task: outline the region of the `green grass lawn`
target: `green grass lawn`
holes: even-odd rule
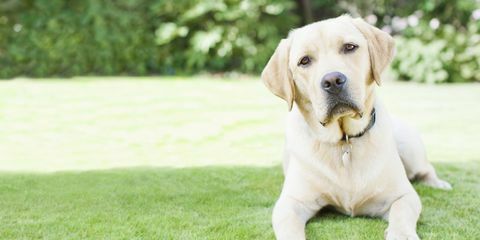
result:
[[[0,82],[0,239],[273,239],[270,221],[272,207],[280,191],[283,178],[280,166],[282,153],[284,117],[286,113],[286,104],[269,93],[257,79],[235,80],[223,79],[209,80],[204,77],[190,78],[90,78],[35,80],[21,79]],[[421,239],[474,239],[480,237],[480,123],[480,84],[434,86],[387,82],[378,92],[391,112],[418,127],[423,135],[430,159],[436,167],[440,176],[453,184],[454,191],[446,192],[416,185],[424,206],[418,229]],[[331,212],[322,212],[308,224],[307,234],[310,239],[382,239],[387,223],[377,219],[351,218]]]

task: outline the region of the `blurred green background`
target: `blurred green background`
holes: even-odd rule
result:
[[[396,36],[398,53],[390,71],[394,79],[431,83],[480,81],[480,0],[420,0],[416,1],[396,0],[363,0],[359,1],[307,0],[109,0],[5,0],[0,3],[0,78],[11,78],[20,76],[37,77],[92,75],[182,75],[203,72],[217,73],[234,72],[255,74],[260,72],[279,41],[292,29],[314,21],[349,13],[354,16],[362,16],[369,22]]]

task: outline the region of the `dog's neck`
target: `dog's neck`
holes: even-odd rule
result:
[[[375,95],[373,90],[367,93],[363,115],[361,118],[355,118],[348,116],[340,118],[325,127],[320,124],[314,115],[310,114],[313,110],[310,104],[300,102],[296,102],[299,111],[310,129],[312,136],[321,142],[327,142],[333,144],[338,144],[344,142],[343,140],[346,135],[351,136],[363,135],[370,130],[369,124],[372,124],[372,111],[374,108],[374,103]]]
[[[369,121],[366,127],[360,132],[356,134],[351,134],[345,133],[345,131],[343,131],[344,133],[342,139],[340,140],[348,143],[349,141],[349,139],[355,138],[359,138],[363,136],[365,134],[375,125],[376,119],[376,115],[375,108],[372,108],[369,115],[370,116]]]
[[[365,110],[363,114],[363,117],[359,119],[355,119],[350,117],[346,117],[339,119],[339,126],[342,132],[342,140],[346,138],[346,136],[355,137],[359,137],[369,131],[375,122],[375,114],[374,103],[375,95],[373,89],[368,92],[365,103]]]

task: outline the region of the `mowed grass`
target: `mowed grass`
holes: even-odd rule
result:
[[[33,80],[21,79],[0,82],[0,239],[273,239],[270,221],[272,208],[280,192],[283,178],[280,166],[282,153],[284,116],[286,112],[286,104],[269,93],[257,79],[219,79],[209,80],[205,77],[186,78],[90,78]],[[436,167],[440,176],[453,184],[454,190],[447,192],[416,185],[424,206],[418,229],[421,239],[476,239],[480,234],[480,142],[477,137],[480,132],[480,84],[434,86],[387,82],[377,91],[390,111],[420,129],[423,135],[430,159]],[[378,219],[352,218],[331,212],[321,212],[307,227],[308,239],[382,239],[387,223]]]

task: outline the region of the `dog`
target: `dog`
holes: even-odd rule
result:
[[[288,109],[283,169],[285,178],[280,196],[273,209],[272,224],[276,238],[290,240],[305,239],[305,225],[320,209],[329,206],[346,215],[381,217],[389,222],[384,235],[387,240],[418,239],[416,224],[422,209],[420,198],[409,181],[415,179],[434,188],[451,189],[451,184],[438,178],[433,166],[427,161],[425,148],[419,135],[415,130],[398,120],[391,118],[375,93],[375,85],[381,85],[381,74],[393,59],[395,48],[394,40],[390,35],[358,18],[342,16],[313,23],[291,31],[286,39],[282,39],[261,74],[261,79],[270,91],[287,102]]]

